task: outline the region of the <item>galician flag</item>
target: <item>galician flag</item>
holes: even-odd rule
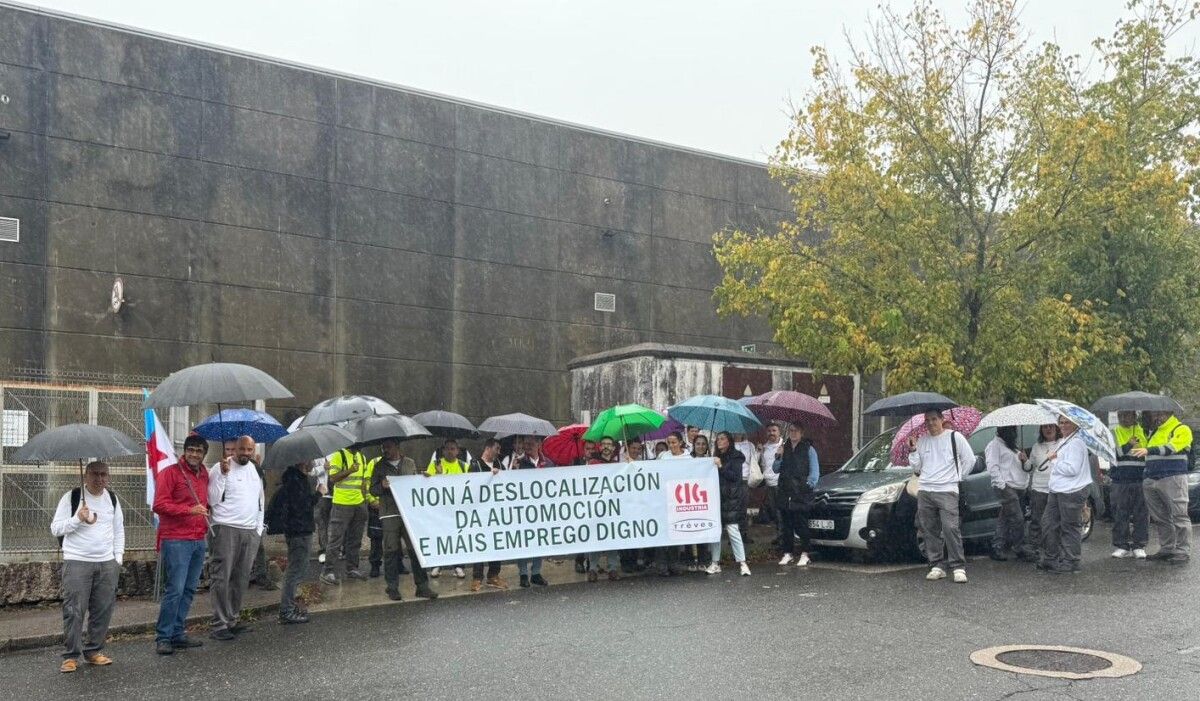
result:
[[[159,419],[155,410],[147,408],[144,412],[145,427],[147,479],[146,484],[146,504],[153,507],[156,476],[159,470],[176,464],[178,460],[175,454],[172,442],[165,428]],[[144,396],[148,396],[148,391],[143,388]]]

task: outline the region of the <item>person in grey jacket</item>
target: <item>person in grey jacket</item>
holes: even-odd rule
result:
[[[380,500],[379,512],[383,533],[383,571],[388,599],[400,601],[399,580],[403,554],[401,548],[406,545],[411,564],[411,569],[418,597],[436,599],[438,594],[430,587],[426,570],[419,566],[414,546],[405,531],[403,522],[389,485],[389,477],[418,474],[414,461],[402,454],[400,441],[389,439],[382,442],[382,456],[374,463],[367,491]]]
[[[945,430],[942,412],[935,410],[925,413],[925,424],[929,434],[909,439],[909,462],[918,479],[918,517],[924,537],[924,549],[930,568],[925,579],[936,580],[946,578],[946,568],[952,569],[955,583],[966,583],[965,556],[960,532],[958,503],[959,483],[970,471],[975,461],[975,455],[966,438],[956,431]]]

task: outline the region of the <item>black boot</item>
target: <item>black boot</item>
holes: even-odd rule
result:
[[[381,577],[380,564],[372,564],[369,574],[369,578],[376,578]]]

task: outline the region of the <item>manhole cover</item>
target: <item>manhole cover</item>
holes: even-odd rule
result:
[[[1056,672],[1089,673],[1112,667],[1112,662],[1104,658],[1088,654],[1050,650],[1035,650],[1023,649],[996,655],[996,659],[1003,663],[1017,667]]]
[[[984,649],[971,654],[971,659],[975,664],[1007,672],[1071,679],[1112,678],[1127,676],[1140,671],[1142,665],[1129,657],[1108,652],[1063,646],[1009,645]]]

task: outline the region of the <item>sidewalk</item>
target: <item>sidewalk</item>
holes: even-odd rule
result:
[[[322,567],[314,560],[310,563],[307,581],[301,585],[301,592],[310,594],[307,606],[311,612],[344,610],[425,600],[416,598],[411,574],[401,576],[400,587],[404,602],[394,602],[387,598],[383,578],[354,581],[335,586],[319,584],[316,579]],[[62,611],[60,606],[43,607],[0,611],[0,654],[19,650],[60,645],[62,638]],[[109,636],[151,634],[158,614],[158,603],[148,599],[127,599],[118,602],[109,631]],[[574,557],[544,560],[542,574],[551,585],[585,582],[587,576],[574,572]],[[440,597],[471,596],[471,568],[467,566],[465,579],[456,579],[451,568],[443,568],[439,578],[430,580]],[[280,591],[263,591],[252,586],[246,593],[243,609],[259,617],[278,611]],[[197,592],[188,621],[189,628],[195,626],[198,633],[205,633],[211,613],[208,591]],[[513,590],[520,591],[516,565],[505,563],[501,575]],[[497,593],[496,589],[485,586],[478,594]]]

